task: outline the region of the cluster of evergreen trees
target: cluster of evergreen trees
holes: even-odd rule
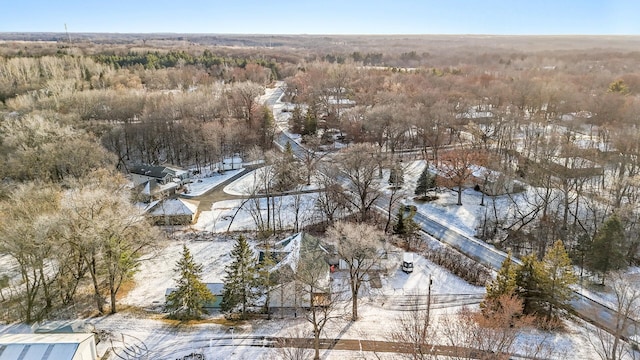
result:
[[[484,310],[492,311],[491,304],[496,304],[498,298],[504,295],[517,297],[523,301],[523,314],[532,314],[550,320],[557,316],[557,311],[566,307],[572,296],[572,291],[570,286],[576,282],[576,278],[572,268],[571,262],[562,242],[558,240],[547,252],[542,260],[538,260],[534,255],[525,256],[518,265],[509,255],[502,265],[495,280],[487,286],[487,293],[482,306]]]
[[[220,305],[223,312],[239,311],[241,317],[244,318],[255,301],[261,294],[268,293],[268,287],[271,281],[268,270],[273,266],[274,262],[268,252],[264,260],[259,263],[255,258],[246,238],[240,234],[231,253],[233,260],[227,267],[224,283],[222,298]],[[170,313],[169,317],[181,320],[198,319],[204,314],[204,304],[215,301],[215,297],[201,280],[202,266],[195,262],[189,250],[185,244],[181,258],[177,263],[175,270],[178,275],[176,279],[177,287],[168,297],[166,310]],[[265,305],[268,306],[268,298]]]
[[[254,63],[271,69],[274,76],[278,77],[278,70],[276,62],[263,59],[222,57],[214,54],[209,50],[205,50],[201,56],[194,56],[184,51],[170,51],[166,53],[162,53],[158,51],[138,53],[139,52],[130,52],[126,55],[106,54],[95,55],[93,58],[98,62],[110,65],[117,69],[137,65],[141,65],[148,69],[156,69],[174,67],[181,63],[184,65],[201,65],[207,68],[212,66],[225,65],[243,68],[250,63]]]

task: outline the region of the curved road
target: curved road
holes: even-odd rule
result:
[[[415,214],[414,219],[425,233],[440,241],[453,247],[467,256],[484,265],[495,270],[499,269],[508,254],[500,251],[480,240],[462,233],[448,225],[419,211]],[[571,302],[571,306],[577,316],[601,328],[611,332],[615,329],[616,317],[616,311],[605,305],[574,291],[574,297]],[[283,148],[289,141],[295,154],[300,158],[307,150],[288,137],[284,132],[279,131],[274,141]],[[282,85],[280,85],[268,99],[266,103],[273,109],[283,95]],[[636,329],[640,328],[638,322],[632,319],[628,319],[630,324],[622,336],[627,340],[636,334]],[[386,213],[386,208],[389,201],[387,196],[381,196],[376,203],[377,210]],[[274,115],[277,120],[278,115],[274,109]],[[520,262],[515,258],[513,261]]]

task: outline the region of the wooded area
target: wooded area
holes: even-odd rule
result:
[[[21,275],[21,284],[2,284],[1,295],[23,293],[11,300],[18,313],[9,316],[31,322],[68,310],[87,295],[101,314],[107,302],[115,313],[118,291],[136,269],[137,261],[161,235],[134,208],[123,176],[133,164],[171,164],[200,171],[237,154],[245,158],[261,158],[275,169],[264,180],[266,197],[298,188],[316,176],[324,189],[317,201],[326,228],[349,213],[357,223],[375,222],[374,205],[381,197],[380,179],[383,170],[394,169],[390,183],[401,183],[402,163],[407,156],[422,158],[436,170],[427,170],[416,194],[426,200],[435,187],[458,190],[458,204],[464,203],[463,188],[474,187],[483,193],[484,215],[476,236],[531,265],[531,277],[546,275],[534,289],[523,284],[532,279],[511,279],[519,289],[559,294],[542,303],[529,302],[533,296],[524,294],[516,312],[538,312],[550,317],[566,303],[565,284],[574,281],[557,275],[568,266],[564,257],[605,283],[608,274],[640,262],[640,213],[636,205],[640,197],[640,53],[635,50],[640,40],[600,37],[568,38],[351,37],[218,37],[148,38],[134,34],[117,42],[78,36],[74,41],[0,41],[0,217],[0,252],[17,262]],[[257,100],[266,87],[274,86],[282,80],[285,99],[294,104],[289,122],[292,131],[303,135],[308,152],[299,162],[290,147],[282,153],[271,152],[277,131],[271,108]],[[357,296],[364,259],[352,256],[353,320],[357,319]],[[264,219],[256,212],[259,231],[266,234],[279,230],[274,212]],[[331,163],[322,163],[320,152],[331,150],[338,143],[348,145]],[[403,227],[392,226],[390,210],[385,230],[407,235]],[[330,235],[347,241],[349,232],[335,228]],[[92,290],[92,295],[77,291],[82,285]],[[389,210],[399,200],[391,195]],[[365,255],[376,254],[372,244]],[[505,290],[493,296],[512,295]]]

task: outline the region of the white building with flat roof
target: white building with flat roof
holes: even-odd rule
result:
[[[83,333],[63,334],[58,333],[54,334],[12,334],[0,335],[0,360],[95,360],[98,358],[94,334],[90,333]]]

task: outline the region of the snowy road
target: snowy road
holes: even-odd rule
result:
[[[451,224],[443,224],[441,220],[432,218],[427,214],[416,212],[414,219],[425,233],[440,241],[453,247],[465,255],[490,268],[498,270],[506,258],[507,254],[492,247],[484,242],[455,229]],[[571,302],[571,305],[578,316],[600,327],[610,331],[615,328],[615,311],[605,305],[595,301],[580,293],[574,291],[574,298]],[[296,156],[301,158],[306,149],[295,142],[284,132],[279,132],[274,142],[283,147],[289,142]],[[268,98],[268,105],[272,107],[277,103],[284,92],[280,86]],[[383,195],[376,202],[376,209],[384,213],[389,201],[388,195]],[[624,336],[628,338],[635,335],[639,323],[629,318],[630,325]],[[394,206],[394,214],[399,206]]]

